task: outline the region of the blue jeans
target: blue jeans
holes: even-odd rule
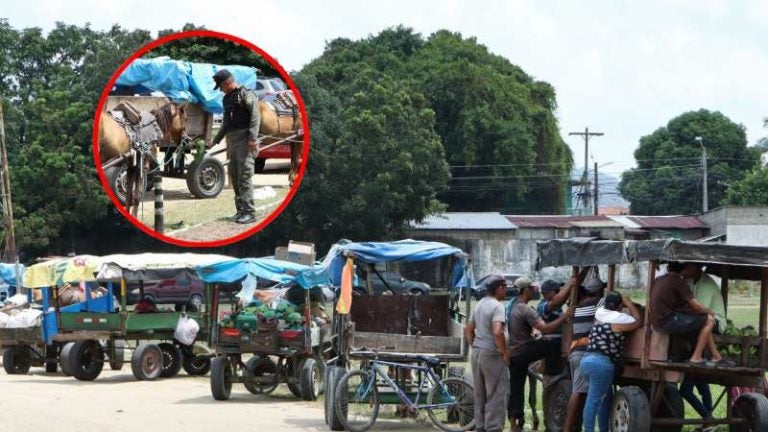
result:
[[[680,386],[679,392],[683,398],[687,401],[702,418],[705,418],[711,416],[713,409],[713,403],[710,388],[708,383],[694,379],[686,377]],[[694,393],[694,387],[698,390],[701,400],[698,399]]]
[[[580,366],[582,372],[589,382],[589,388],[583,412],[583,420],[584,432],[595,432],[596,416],[599,420],[600,432],[608,432],[609,428],[609,412],[612,401],[612,392],[611,388],[614,376],[614,365],[610,359],[605,355],[594,353],[587,353],[581,361]]]

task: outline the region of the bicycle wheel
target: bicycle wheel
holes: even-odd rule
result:
[[[432,387],[427,396],[427,405],[437,405],[439,406],[426,408],[430,419],[436,427],[448,432],[461,432],[471,430],[474,426],[474,393],[473,388],[466,380],[459,378],[448,378],[441,381],[443,386],[437,385]]]
[[[338,382],[335,392],[335,401],[338,418],[347,430],[353,432],[365,432],[375,424],[379,409],[379,399],[375,373],[361,370],[352,370],[344,375]]]

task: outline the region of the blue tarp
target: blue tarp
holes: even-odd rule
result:
[[[15,264],[0,263],[0,283],[5,283],[12,287],[16,287],[17,283],[16,271],[17,265]],[[18,278],[19,281],[23,281],[24,265],[18,264],[19,273]]]
[[[345,255],[352,254],[356,260],[368,263],[377,263],[397,261],[408,262],[426,261],[454,255],[459,258],[452,272],[451,279],[452,286],[458,286],[464,278],[464,269],[468,256],[461,249],[442,243],[407,239],[390,242],[340,242],[333,246],[326,257],[323,264],[327,268],[331,282],[336,286],[340,285],[342,268],[345,262]]]
[[[176,103],[189,102],[201,105],[205,111],[215,113],[223,113],[222,99],[224,94],[219,90],[214,90],[215,83],[212,76],[221,69],[226,68],[232,73],[239,84],[251,89],[255,88],[257,77],[257,70],[253,67],[229,65],[225,66],[174,60],[167,57],[159,57],[150,59],[138,59],[134,61],[121,73],[116,82],[116,86],[140,86],[153,91],[160,91]]]
[[[312,267],[296,263],[269,258],[246,258],[227,261],[207,266],[200,266],[195,269],[202,280],[209,283],[231,283],[241,280],[249,275],[279,283],[289,283],[294,282],[306,289],[319,285],[328,284],[329,280],[324,268],[317,266]]]

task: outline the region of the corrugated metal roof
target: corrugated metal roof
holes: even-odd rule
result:
[[[511,221],[497,212],[455,212],[453,213],[444,213],[428,216],[425,220],[420,223],[410,223],[414,229],[425,230],[512,230],[518,228]]]
[[[505,217],[511,222],[520,228],[556,228],[561,229],[577,227],[588,227],[592,228],[599,227],[621,227],[622,225],[605,216],[582,216],[560,215],[555,216],[549,215],[509,215]]]
[[[650,229],[703,229],[708,227],[697,217],[695,216],[625,216],[639,228]]]

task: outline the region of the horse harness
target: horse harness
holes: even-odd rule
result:
[[[150,152],[152,145],[163,138],[163,131],[155,115],[138,111],[134,106],[127,102],[121,102],[112,110],[107,112],[125,131],[128,136],[132,146],[132,158],[135,165],[137,157],[142,161],[138,163],[142,163],[145,155]]]
[[[299,113],[298,110],[298,105],[294,93],[290,90],[285,90],[264,96],[263,101],[268,104],[276,113],[280,117],[292,117],[292,125],[291,130],[296,130],[297,122]],[[280,134],[280,123],[278,120],[278,134]]]

